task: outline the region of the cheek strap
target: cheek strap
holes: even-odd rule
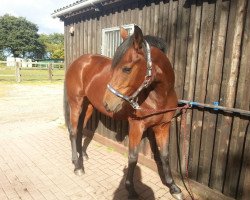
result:
[[[108,90],[115,95],[120,98],[121,98],[129,103],[133,108],[137,110],[141,108],[140,107],[138,103],[138,97],[137,97],[142,90],[146,88],[153,82],[152,69],[152,64],[150,47],[147,41],[145,39],[143,43],[146,50],[147,68],[146,77],[145,75],[144,81],[136,91],[130,96],[125,95],[121,93],[109,84],[107,86]]]

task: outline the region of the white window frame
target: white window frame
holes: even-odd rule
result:
[[[109,57],[113,57],[114,54],[118,46],[121,44],[122,40],[121,36],[120,35],[120,28],[118,25],[117,27],[113,27],[107,28],[102,29],[102,39],[101,54],[106,56]],[[122,25],[123,28],[127,30],[128,30],[129,35],[132,35],[134,31],[134,24],[128,24],[126,25]]]

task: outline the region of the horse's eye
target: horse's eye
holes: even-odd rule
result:
[[[122,68],[122,71],[125,73],[129,74],[132,70],[132,69],[133,68],[129,67],[126,66]]]

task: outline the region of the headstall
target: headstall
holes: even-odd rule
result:
[[[145,40],[144,39],[143,43],[145,46],[146,51],[147,67],[146,75],[143,82],[137,90],[130,96],[125,95],[121,93],[117,90],[112,87],[111,84],[108,84],[107,87],[110,91],[111,92],[118,97],[123,99],[129,103],[133,108],[137,110],[141,108],[140,107],[138,103],[138,96],[141,91],[146,88],[151,84],[152,80],[152,63],[151,56],[150,47],[147,41]]]

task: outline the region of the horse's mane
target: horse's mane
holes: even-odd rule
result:
[[[114,68],[116,66],[123,56],[128,48],[133,44],[133,37],[129,36],[131,37],[129,37],[121,43],[121,44],[117,49],[114,55],[112,63],[112,68]],[[159,49],[165,53],[167,52],[167,44],[164,40],[164,39],[154,36],[149,35],[145,35],[144,38],[149,44],[151,46],[153,46]],[[144,50],[145,52],[145,49]]]
[[[164,39],[163,39],[159,37],[149,35],[145,35],[144,38],[149,44],[151,46],[153,46],[159,49],[166,54],[167,52],[167,44]]]

